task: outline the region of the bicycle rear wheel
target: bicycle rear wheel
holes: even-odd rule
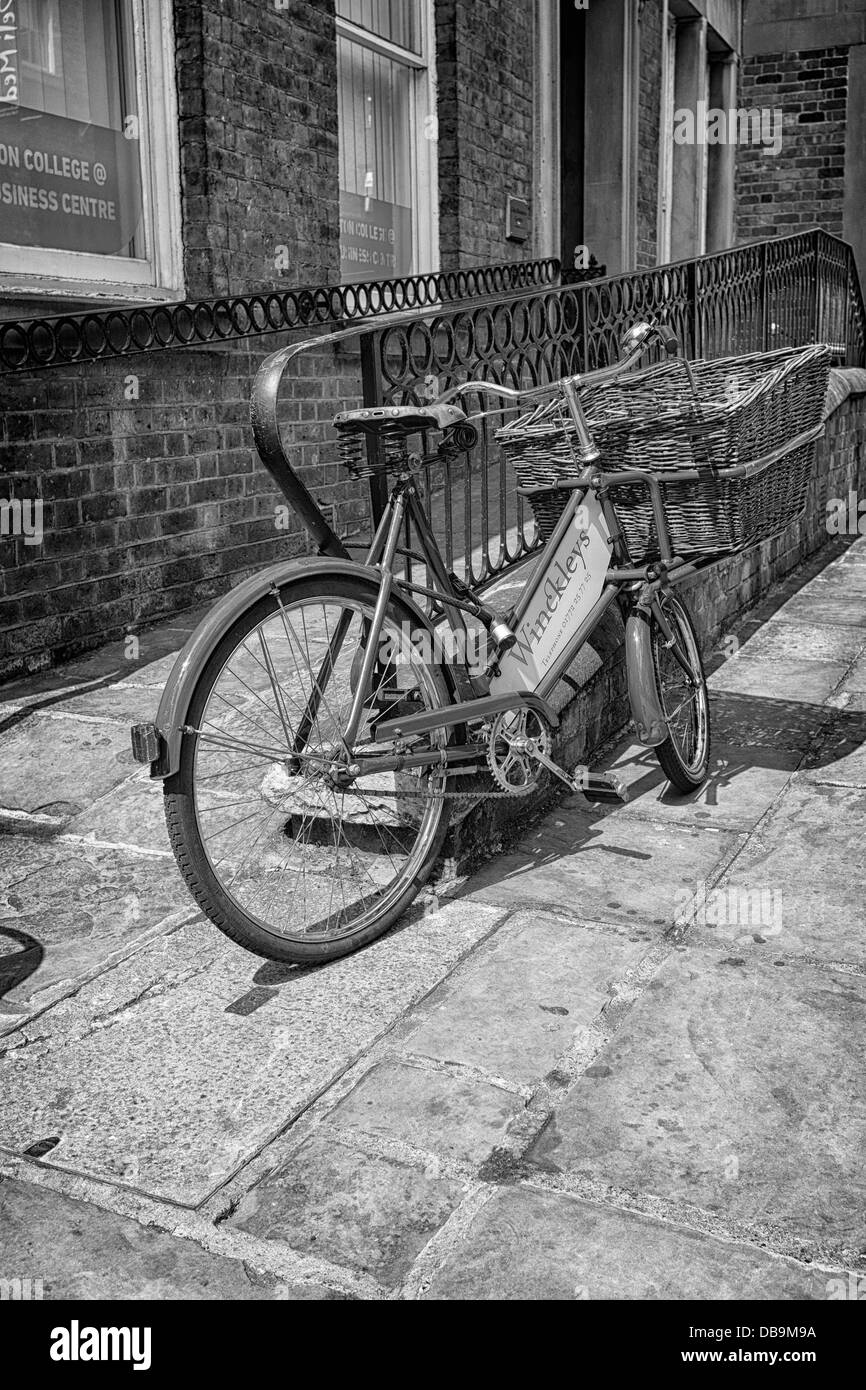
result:
[[[165,806],[170,839],[182,874],[197,901],[215,925],[246,949],[278,961],[302,963],[330,960],[361,947],[385,932],[409,905],[432,870],[448,825],[447,778],[435,764],[448,736],[441,728],[414,741],[412,752],[431,752],[431,766],[404,772],[366,771],[347,787],[333,784],[333,768],[346,759],[342,739],[376,602],[376,586],[350,576],[297,580],[254,604],[219,640],[194,692],[183,737],[179,772],[165,783]],[[419,639],[427,634],[395,595],[387,610],[376,668],[352,756],[393,753],[393,744],[373,742],[373,723],[385,713],[442,708],[450,704],[449,686]]]
[[[672,785],[684,793],[694,792],[703,785],[707,776],[710,753],[710,726],[709,703],[705,676],[693,621],[684,604],[671,593],[660,595],[659,602],[674,636],[674,643],[670,646],[654,614],[651,618],[651,637],[656,683],[668,729],[668,738],[654,750],[661,766]]]

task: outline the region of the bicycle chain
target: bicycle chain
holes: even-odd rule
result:
[[[370,789],[367,795],[372,799],[418,800],[422,801],[433,800],[445,800],[471,802],[494,799],[512,799],[529,794],[535,787],[515,791],[500,791],[492,790],[477,792],[430,792],[394,791],[382,789]],[[349,795],[364,795],[363,792],[353,791],[351,784],[346,790]]]
[[[401,800],[447,800],[471,803],[493,799],[513,799],[529,795],[537,789],[537,782],[529,786],[511,790],[498,791],[492,788],[486,791],[472,792],[425,792],[401,791],[386,789],[371,789],[367,794],[373,799],[379,798]],[[353,794],[351,786],[347,790],[349,795]],[[364,792],[354,792],[356,796]]]
[[[473,804],[479,801],[488,801],[492,799],[513,799],[528,796],[539,788],[536,780],[528,786],[497,791],[493,788],[477,792],[415,792],[407,790],[371,789],[367,794],[373,799],[416,800],[420,801],[437,800],[446,800]],[[479,747],[479,754],[486,756],[489,775],[494,776],[491,750],[489,743],[487,748]],[[349,795],[364,795],[363,791],[353,793],[351,784],[346,789]],[[447,771],[440,774],[447,776]]]

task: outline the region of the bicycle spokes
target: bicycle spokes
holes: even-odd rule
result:
[[[388,619],[381,634],[383,658],[375,661],[357,738],[351,747],[344,737],[369,639],[372,609],[367,605],[330,599],[290,604],[278,599],[275,611],[242,637],[214,679],[197,724],[193,780],[196,817],[205,854],[225,896],[269,931],[296,937],[334,936],[355,929],[372,911],[380,914],[423,856],[441,810],[430,808],[443,779],[432,764],[408,772],[378,771],[372,758],[393,755],[393,745],[372,740],[371,725],[396,700],[423,710],[435,705],[435,682],[399,625]],[[445,739],[441,731],[433,731],[425,745],[433,750]]]

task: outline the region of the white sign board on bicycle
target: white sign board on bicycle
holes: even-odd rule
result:
[[[516,690],[534,691],[538,688],[601,595],[610,559],[611,542],[600,504],[595,494],[587,494],[574,511],[573,517],[555,549],[546,551],[524,594],[512,624],[518,641],[499,661],[500,674],[491,681],[491,694],[501,694]]]

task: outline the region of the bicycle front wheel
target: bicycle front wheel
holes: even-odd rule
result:
[[[375,607],[376,587],[357,578],[336,575],[296,581],[258,601],[218,642],[193,694],[183,736],[179,772],[165,783],[166,818],[175,857],[193,895],[214,924],[244,948],[274,960],[299,963],[321,962],[347,954],[384,933],[411,903],[433,868],[447,829],[446,777],[438,761],[449,734],[437,729],[412,742],[412,754],[431,752],[430,764],[403,772],[364,770],[347,787],[334,782],[333,768],[355,757],[394,754],[393,744],[372,741],[374,721],[397,713],[441,709],[451,702],[446,680],[424,645],[428,636],[396,596],[389,603],[359,734],[348,754],[343,739]]]
[[[671,593],[664,593],[658,599],[673,636],[673,643],[666,637],[655,615],[651,615],[651,639],[656,683],[668,729],[668,738],[654,750],[661,766],[673,786],[684,793],[694,792],[704,784],[708,771],[710,752],[710,722],[707,686],[694,624],[685,605]]]

